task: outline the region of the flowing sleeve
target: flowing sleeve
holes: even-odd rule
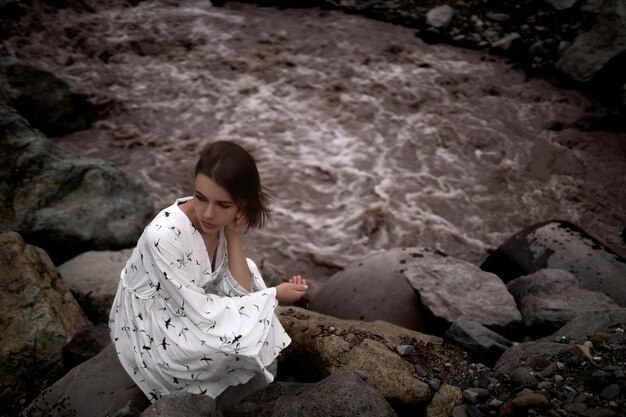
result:
[[[187,330],[201,338],[203,343],[219,351],[252,358],[257,356],[267,338],[277,302],[275,289],[259,285],[259,292],[239,293],[232,297],[208,294],[197,284],[199,280],[193,261],[189,256],[193,249],[184,246],[189,243],[164,228],[153,228],[147,231],[146,239],[143,239],[144,266],[150,275],[151,282],[150,286],[154,289],[156,307],[160,318],[159,322],[164,332],[171,332],[173,337],[178,330],[173,327],[176,320],[182,328],[188,322]],[[258,276],[258,270],[255,264],[252,268]]]

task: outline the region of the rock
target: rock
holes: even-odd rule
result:
[[[556,65],[559,70],[576,81],[585,82],[590,81],[602,73],[608,71],[610,66],[617,65],[612,72],[618,75],[621,71],[622,86],[624,81],[623,62],[618,59],[626,53],[626,7],[622,0],[606,0],[590,31],[577,36],[573,44],[564,53]]]
[[[405,275],[418,294],[421,304],[436,318],[449,324],[463,316],[490,328],[503,329],[515,327],[521,321],[521,316],[511,295],[496,275],[482,271],[470,263],[440,254],[433,250],[421,248],[410,248],[405,250],[406,254]]]
[[[464,261],[443,255],[431,249],[421,248],[398,248],[374,255],[363,261],[351,265],[335,275],[316,292],[309,306],[314,310],[340,318],[367,320],[384,320],[410,329],[442,335],[453,321],[464,315],[481,324],[496,328],[512,328],[522,319],[513,298],[497,276],[487,273]]]
[[[544,269],[532,274],[517,278],[507,284],[508,290],[515,298],[522,314],[524,324],[529,330],[531,334],[543,336],[550,334],[573,319],[579,314],[600,310],[616,309],[620,307],[605,294],[580,288],[580,284],[576,277],[567,271],[555,269]]]
[[[89,324],[79,329],[68,345],[65,347],[64,354],[65,361],[69,368],[74,367],[97,355],[105,347],[112,342],[108,326],[107,324],[102,323],[95,325]]]
[[[626,261],[608,248],[573,224],[562,221],[550,221],[534,225],[519,232],[507,240],[482,263],[481,269],[495,273],[506,283],[517,277],[531,274],[546,268],[566,270],[573,274],[579,281],[582,288],[603,293],[611,298],[620,306],[626,307],[626,286],[624,286],[622,277],[626,276]]]
[[[557,10],[564,10],[572,8],[579,0],[545,0],[545,2],[551,5]]]
[[[188,393],[184,392],[174,394],[166,395],[150,405],[141,413],[141,417],[222,417],[223,415],[221,411],[216,410],[216,404],[214,399],[206,395]]]
[[[426,409],[426,417],[447,417],[451,415],[453,408],[463,403],[463,395],[460,389],[454,385],[443,384],[436,393]]]
[[[579,315],[567,324],[558,330],[554,334],[538,339],[542,342],[554,342],[566,339],[573,344],[581,344],[599,332],[610,333],[611,328],[623,326],[626,321],[626,307],[614,310],[596,311]]]
[[[473,387],[467,389],[462,392],[463,397],[468,401],[475,404],[485,399],[489,396],[489,390],[484,388],[477,388]]]
[[[0,233],[0,318],[0,332],[2,340],[0,344],[0,379],[2,386],[0,393],[0,401],[3,405],[3,412],[11,413],[20,409],[19,401],[32,399],[35,395],[62,375],[65,370],[63,362],[63,350],[77,331],[89,322],[46,253],[39,248],[26,244],[17,232]]]
[[[36,128],[49,136],[61,136],[76,131],[86,129],[97,119],[99,108],[81,96],[72,92],[66,83],[49,72],[26,65],[14,64],[6,68],[6,78],[8,82],[3,90],[5,90],[10,86],[9,91],[0,91],[8,99],[7,103],[13,107]]]
[[[523,390],[516,394],[512,401],[513,405],[518,408],[543,407],[550,407],[551,404],[544,395],[537,393],[527,389],[523,389]]]
[[[600,394],[601,397],[607,400],[612,400],[616,398],[621,392],[621,390],[620,385],[616,383],[612,383],[607,386]]]
[[[510,372],[510,376],[511,380],[515,387],[518,387],[530,385],[533,386],[537,384],[537,380],[534,372],[530,368],[526,367],[520,367]]]
[[[495,332],[488,329],[480,324],[473,321],[465,317],[462,317],[455,321],[445,334],[446,337],[460,346],[472,355],[473,359],[492,367],[505,350],[512,346],[512,342]]]
[[[521,38],[520,34],[516,32],[514,32],[507,35],[492,43],[492,47],[503,50],[509,50],[514,42]]]
[[[133,246],[153,213],[153,203],[140,184],[127,174],[104,161],[76,156],[62,150],[35,130],[21,117],[6,105],[0,103],[0,136],[2,143],[0,150],[0,177],[4,178],[0,185],[0,195],[4,203],[0,208],[0,231],[14,230],[20,232],[25,241],[45,249],[57,265],[78,254],[89,250],[116,249]]]
[[[381,393],[392,406],[408,406],[423,405],[430,397],[430,388],[416,377],[414,366],[400,357],[395,350],[397,346],[406,344],[406,340],[414,340],[413,346],[414,350],[431,348],[442,343],[440,338],[423,334],[380,321],[370,322],[343,320],[295,307],[278,307],[276,312],[282,324],[292,339],[292,343],[279,357],[279,369],[281,374],[302,381],[315,381],[338,372],[351,372],[361,370],[368,374],[367,383]],[[331,326],[337,329],[332,333],[325,331],[314,337],[309,335],[308,330],[316,327],[327,328]],[[344,350],[343,345],[347,343],[343,337],[349,332],[356,335],[356,339]]]
[[[120,274],[131,254],[133,248],[116,251],[90,251],[81,254],[60,265],[58,269],[63,279],[68,285],[84,311],[92,322],[99,323],[108,323],[110,309],[120,281]]]
[[[131,379],[122,366],[116,354],[114,345],[111,343],[97,355],[76,367],[40,394],[21,414],[25,417],[34,417],[91,416],[119,416],[132,417],[139,416],[144,409],[149,405],[149,401]]]
[[[397,415],[393,409],[377,391],[364,382],[354,372],[334,374],[316,383],[276,382],[257,395],[244,401],[227,412],[229,417],[251,417],[262,416],[281,417],[298,416],[317,417],[338,416],[353,417],[368,416],[392,417]]]
[[[362,261],[346,266],[344,270],[334,275],[312,296],[309,307],[313,310],[342,319],[356,319],[369,321],[382,320],[410,329],[429,332],[429,327],[427,313],[420,305],[417,294],[402,272],[406,267],[407,257],[404,251],[398,249],[394,249],[381,254],[373,255]]]
[[[426,21],[427,25],[437,28],[445,28],[449,26],[455,12],[451,6],[445,4],[431,9],[426,13]]]
[[[517,344],[506,350],[496,363],[494,369],[500,372],[509,373],[520,367],[528,367],[534,361],[543,365],[533,371],[544,369],[543,362],[545,361],[550,362],[552,358],[566,351],[569,345],[564,344],[540,341],[532,341]],[[536,360],[541,358],[541,362]]]

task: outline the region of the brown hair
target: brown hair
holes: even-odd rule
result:
[[[268,197],[264,187],[260,184],[260,177],[253,157],[242,147],[234,142],[226,141],[217,141],[208,145],[203,149],[196,165],[194,177],[201,173],[205,175],[227,191],[234,200],[235,204],[245,213],[249,227],[261,228],[270,219],[270,211],[268,207]]]

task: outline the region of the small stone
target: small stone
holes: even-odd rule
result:
[[[349,333],[345,336],[344,340],[346,340],[348,342],[352,342],[356,340],[356,335],[353,333]]]
[[[413,347],[410,345],[401,345],[396,348],[396,349],[400,356],[406,356],[410,355],[413,351]]]
[[[432,9],[427,12],[426,17],[426,22],[429,26],[437,28],[443,28],[448,27],[454,15],[455,11],[451,6],[447,5],[442,5]]]
[[[504,402],[495,398],[491,400],[488,405],[491,408],[499,408],[503,403]]]
[[[363,380],[366,380],[368,377],[368,373],[365,371],[359,369],[353,370],[355,371],[353,372]]]
[[[489,378],[485,377],[480,377],[477,382],[479,388],[487,388],[490,384],[491,382]]]
[[[422,377],[424,377],[428,375],[429,374],[427,370],[422,367],[421,365],[417,364],[415,366],[415,370],[418,375]]]
[[[333,326],[330,326],[328,330],[329,330],[330,333],[334,333],[336,330],[337,329]]]
[[[441,385],[441,381],[437,378],[433,378],[430,382],[429,380],[429,385],[434,391],[438,391]]]
[[[524,389],[517,394],[512,400],[513,405],[516,407],[526,408],[535,407],[548,407],[552,405],[547,398],[543,395],[532,391],[527,389]]]
[[[346,352],[350,351],[351,347],[350,343],[344,343],[341,345],[341,349],[345,352]]]
[[[619,385],[615,383],[613,383],[609,385],[601,392],[600,396],[605,399],[610,401],[614,399],[620,394],[621,390]]]
[[[564,378],[560,375],[555,375],[553,378],[553,379],[555,383],[559,383],[564,381]]]
[[[482,388],[469,388],[463,391],[463,397],[467,400],[472,403],[477,403],[483,399],[489,396],[489,390]]]
[[[461,405],[456,407],[452,410],[451,417],[468,417],[467,410],[467,406],[465,405]]]

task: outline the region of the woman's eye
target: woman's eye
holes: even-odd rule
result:
[[[229,204],[219,204],[220,207],[226,209],[228,209],[229,208],[233,206]]]

